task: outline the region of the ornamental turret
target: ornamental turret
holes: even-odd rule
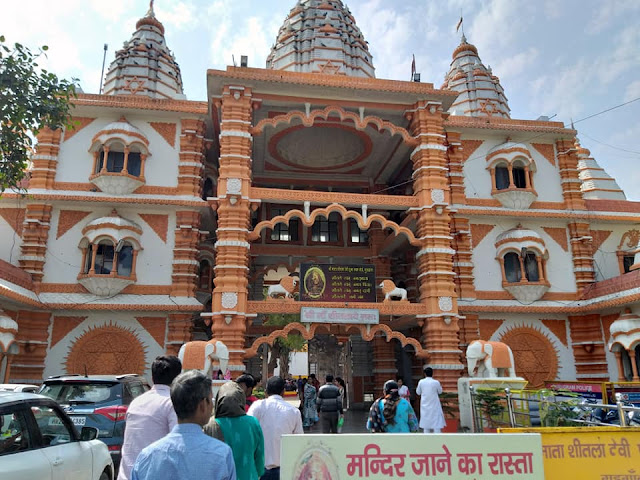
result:
[[[485,67],[480,58],[476,47],[468,42],[463,34],[460,44],[453,53],[450,69],[441,88],[448,90],[459,92],[458,96],[448,111],[453,115],[461,115],[477,117],[484,116],[509,118],[510,111],[504,91],[497,77],[493,75],[490,67]]]
[[[111,63],[105,78],[104,89],[104,94],[111,95],[142,95],[159,99],[184,99],[182,79],[179,67],[172,52],[168,49],[164,36],[164,26],[155,16],[152,1],[146,15],[136,23],[136,30],[129,41],[125,42],[122,49],[117,51],[115,60]]]
[[[267,59],[266,68],[270,69],[364,77],[375,78],[375,72],[368,46],[349,9],[339,0],[298,0],[296,5],[289,13],[278,33],[277,39]]]
[[[606,172],[591,155],[589,150],[581,146],[577,138],[575,144],[578,155],[578,166],[579,178],[581,182],[581,190],[585,199],[626,200],[626,196],[613,177]]]

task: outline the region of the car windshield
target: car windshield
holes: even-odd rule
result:
[[[122,398],[122,389],[120,384],[116,382],[112,383],[102,382],[82,382],[74,381],[72,382],[59,382],[45,383],[39,393],[47,396],[62,404],[84,404],[110,402]]]

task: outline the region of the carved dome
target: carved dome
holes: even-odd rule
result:
[[[581,146],[577,138],[575,144],[578,151],[578,166],[579,178],[581,182],[581,190],[585,199],[598,199],[621,200],[626,200],[626,196],[613,177],[610,176],[598,163],[595,159],[591,157],[591,152],[587,149]]]
[[[113,240],[116,244],[122,240],[129,240],[134,245],[136,249],[141,249],[140,240],[143,231],[141,227],[137,224],[120,216],[114,209],[110,216],[98,218],[88,223],[82,230],[84,237],[81,241],[80,248],[85,247],[87,243],[94,243],[102,237],[107,237]]]
[[[510,111],[506,97],[498,78],[492,74],[490,67],[485,67],[480,58],[476,47],[466,41],[464,34],[460,45],[454,50],[450,70],[445,76],[445,80],[441,88],[448,90],[459,92],[458,96],[450,108],[449,113],[456,115],[475,116],[473,117],[489,116],[510,118]]]
[[[136,22],[136,30],[129,41],[125,42],[122,49],[116,51],[116,58],[110,65],[105,78],[104,93],[114,95],[144,95],[152,98],[165,99],[184,99],[183,87],[180,70],[173,54],[166,45],[163,24],[156,19],[152,5],[145,16]]]
[[[372,63],[372,56],[369,52],[367,44],[350,11],[341,0],[298,0],[296,5],[290,12],[279,31],[276,41],[267,59],[266,68],[270,69],[312,73],[336,74],[375,78],[375,70]]]
[[[148,155],[148,148],[149,142],[145,135],[136,127],[127,121],[125,117],[121,117],[120,119],[107,125],[98,132],[92,139],[92,147],[91,151],[95,151],[99,149],[101,145],[105,144],[110,140],[116,138],[122,140],[126,146],[136,143],[142,144],[144,147],[143,152]]]
[[[621,315],[618,319],[611,324],[610,329],[611,339],[609,345],[609,350],[613,352],[615,345],[625,350],[632,350],[636,345],[640,344],[640,318],[637,314],[632,313],[630,309],[626,309],[625,313]]]
[[[537,250],[541,255],[545,256],[547,252],[543,239],[537,232],[523,227],[519,225],[515,228],[506,231],[500,234],[496,239],[497,256],[503,256],[508,250],[519,252],[524,248]]]

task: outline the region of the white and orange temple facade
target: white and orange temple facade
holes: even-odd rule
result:
[[[297,0],[279,32],[265,68],[230,67],[207,72],[207,102],[185,99],[179,65],[165,42],[164,28],[152,9],[136,23],[134,35],[116,55],[107,72],[103,94],[79,94],[73,109],[74,129],[39,132],[26,195],[6,191],[0,201],[0,382],[38,383],[49,375],[146,373],[157,354],[176,353],[187,340],[214,338],[228,346],[230,373],[261,372],[261,359],[277,338],[293,333],[334,343],[349,381],[353,402],[378,393],[384,381],[400,373],[414,385],[424,365],[430,365],[446,390],[454,390],[465,369],[465,347],[475,339],[506,342],[514,352],[517,372],[536,388],[548,380],[639,381],[640,345],[640,266],[635,256],[640,249],[640,203],[628,201],[617,184],[578,141],[578,132],[557,121],[512,119],[505,92],[497,76],[481,62],[477,48],[462,38],[440,89],[429,83],[376,79],[371,52],[349,9],[339,0]],[[375,297],[363,302],[336,295],[330,299],[304,298],[299,292],[308,285],[300,270],[308,264],[356,270],[373,265]],[[291,297],[267,297],[267,288],[287,278],[298,279]],[[386,299],[379,285],[386,280],[407,293],[407,300]],[[268,317],[279,313],[295,320],[285,326],[269,325]],[[317,373],[343,374],[318,365]],[[297,319],[305,310],[317,316]]]

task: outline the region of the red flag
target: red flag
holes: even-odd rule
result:
[[[463,21],[463,18],[462,15],[456,27],[456,31],[457,33],[462,25]]]

